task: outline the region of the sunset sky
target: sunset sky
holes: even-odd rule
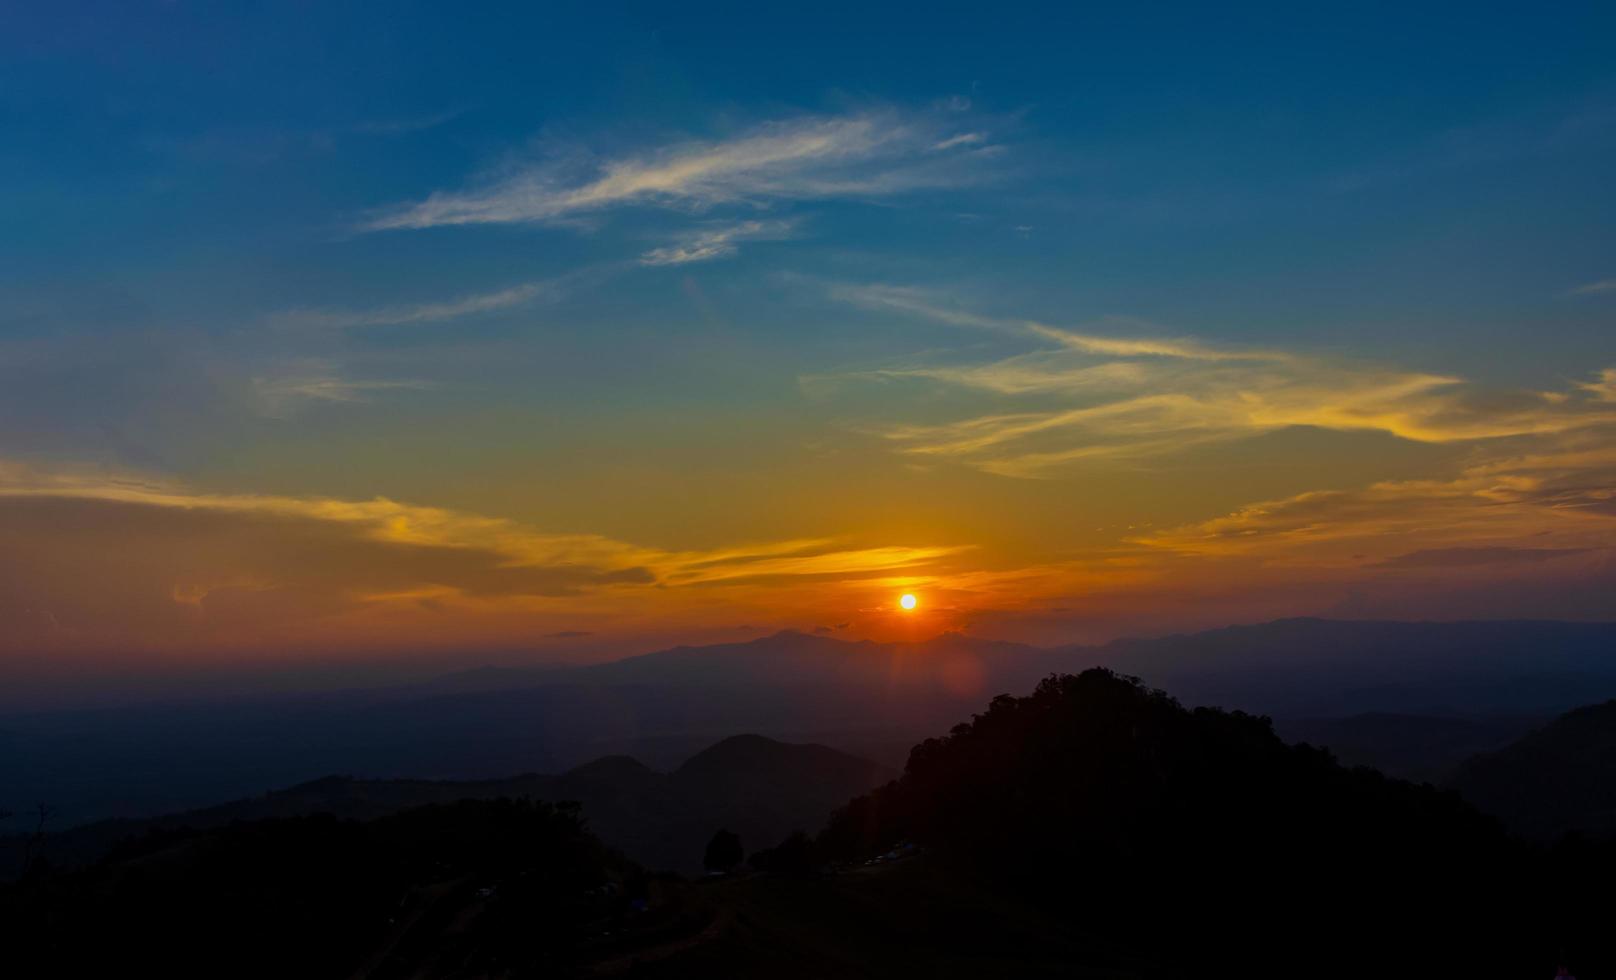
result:
[[[1041,11],[949,4],[906,15],[849,7],[536,5],[525,15],[406,5],[133,3],[0,5],[0,687],[58,693],[95,680],[259,665],[580,660],[793,628],[852,638],[919,638],[950,629],[1052,645],[1287,617],[1616,619],[1616,6],[1591,3],[1484,8],[1361,4]]]

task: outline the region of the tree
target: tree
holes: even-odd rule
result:
[[[744,858],[744,853],[739,836],[726,829],[719,829],[707,845],[704,856],[704,866],[708,871],[729,872],[741,864]]]

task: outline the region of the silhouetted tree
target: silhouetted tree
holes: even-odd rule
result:
[[[745,857],[739,836],[726,829],[720,829],[714,835],[706,847],[703,860],[704,867],[710,871],[729,872],[739,866]]]

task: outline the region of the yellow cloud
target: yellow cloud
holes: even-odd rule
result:
[[[1193,447],[1296,427],[1382,432],[1407,440],[1435,444],[1561,434],[1616,425],[1616,368],[1603,373],[1599,381],[1576,386],[1592,396],[1489,389],[1452,376],[1280,351],[1223,349],[1191,340],[1081,333],[1029,321],[987,317],[949,306],[921,290],[881,286],[833,286],[832,296],[869,308],[897,311],[953,325],[997,330],[1056,345],[986,362],[901,365],[803,378],[810,393],[835,383],[904,382],[931,384],[939,389],[922,403],[928,415],[947,408],[949,392],[978,396],[964,402],[970,413],[947,422],[864,422],[858,427],[884,438],[906,454],[947,458],[999,475],[1039,477],[1079,461],[1165,456]],[[981,411],[981,395],[996,401],[995,410]]]
[[[1468,467],[1455,479],[1381,482],[1359,490],[1315,491],[1246,506],[1225,516],[1133,539],[1148,548],[1189,556],[1252,556],[1271,563],[1356,566],[1417,551],[1463,548],[1598,550],[1616,547],[1616,449],[1496,460]]]
[[[391,501],[203,492],[136,474],[111,474],[90,468],[50,468],[0,461],[0,536],[8,545],[0,566],[0,609],[12,613],[8,637],[112,643],[228,637],[231,642],[265,641],[311,620],[364,617],[366,607],[396,606],[418,611],[457,605],[495,622],[501,615],[567,612],[579,616],[611,606],[625,620],[654,608],[678,618],[661,596],[694,586],[737,588],[772,580],[840,581],[923,570],[964,549],[954,546],[867,545],[828,539],[800,539],[691,551],[660,550],[593,534],[554,534],[502,518]]]

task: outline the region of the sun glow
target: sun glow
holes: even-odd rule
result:
[[[913,610],[918,606],[918,601],[915,595],[911,594],[903,594],[899,601],[900,606],[905,610]]]

